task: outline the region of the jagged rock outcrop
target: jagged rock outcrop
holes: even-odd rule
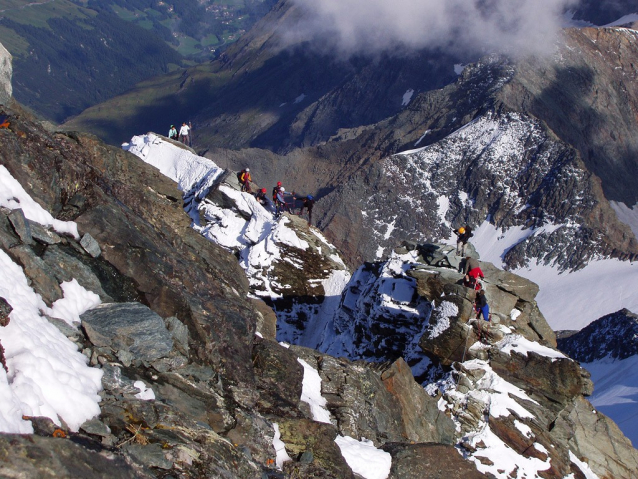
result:
[[[7,105],[12,97],[12,56],[1,43],[0,46],[0,105]]]
[[[61,297],[60,284],[75,279],[81,287],[94,292],[104,304],[81,315],[83,329],[50,318],[69,339],[76,343],[92,367],[102,369],[101,415],[83,423],[75,433],[63,424],[56,429],[50,419],[31,418],[44,455],[57,450],[48,435],[108,455],[126,458],[103,466],[105,475],[160,477],[173,473],[188,477],[292,477],[300,471],[311,472],[317,477],[349,477],[353,475],[333,439],[350,433],[373,438],[380,447],[391,436],[394,442],[425,441],[452,443],[453,425],[414,381],[409,368],[400,361],[384,368],[353,364],[311,351],[284,348],[270,338],[274,337],[273,313],[261,302],[246,299],[250,287],[234,256],[192,229],[175,184],[129,153],[107,147],[91,136],[48,132],[21,113],[12,112],[12,128],[0,148],[7,169],[41,205],[58,218],[76,221],[80,235],[57,233],[25,217],[18,209],[0,211],[0,247],[24,272],[48,306]],[[290,224],[308,244],[308,256],[300,255],[285,273],[307,296],[327,294],[326,285],[305,286],[292,274],[308,260],[307,274],[329,275],[328,267],[347,273],[345,266],[333,257],[336,250],[298,218],[289,217]],[[313,411],[301,398],[303,372],[297,359],[302,356],[331,373],[331,384],[326,377],[322,392],[330,397],[331,424],[313,421]],[[274,423],[281,424],[280,433],[293,460],[285,465],[283,474],[275,469]],[[40,466],[16,460],[3,465],[5,474]],[[69,464],[63,461],[50,469],[63,476]],[[266,326],[264,338],[254,336],[258,322]],[[75,446],[64,446],[59,453],[68,456]],[[84,453],[78,453],[78,467],[82,467]]]
[[[618,435],[615,426],[603,434],[604,425],[612,422],[600,413],[579,419],[594,410],[585,399],[593,390],[589,373],[556,349],[556,339],[534,302],[539,287],[529,281],[479,261],[486,278],[482,282],[490,305],[491,321],[476,320],[473,308],[475,291],[462,285],[463,275],[457,270],[463,266],[459,258],[449,258],[448,246],[428,244],[401,248],[386,262],[366,265],[356,272],[344,293],[333,326],[348,338],[343,347],[352,357],[378,360],[403,356],[425,389],[440,401],[439,408],[451,416],[456,425],[455,441],[466,457],[474,461],[478,470],[486,474],[516,474],[516,468],[534,477],[563,477],[583,469],[582,461],[592,456],[589,466],[600,477],[633,477],[632,466],[638,457],[629,440]],[[516,455],[515,466],[496,471],[503,447]],[[590,436],[592,427],[599,432],[600,446],[579,444]],[[335,345],[327,342],[319,347],[329,352]],[[614,449],[618,451],[607,462],[603,457]],[[325,372],[328,379],[336,376]]]
[[[336,359],[330,356],[321,354],[313,350],[293,346],[292,348],[303,359],[317,369],[322,379],[322,392],[327,401],[326,407],[334,416],[342,434],[354,437],[364,437],[380,445],[386,442],[401,442],[418,443],[435,442],[445,444],[453,444],[454,424],[439,411],[435,400],[427,395],[414,380],[411,372],[405,361],[399,359],[392,363],[371,364],[364,362],[351,362],[343,358]]]

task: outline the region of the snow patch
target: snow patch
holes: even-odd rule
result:
[[[298,362],[303,366],[304,371],[301,400],[305,402],[310,406],[313,417],[315,421],[331,424],[330,412],[325,407],[327,403],[326,399],[321,394],[321,378],[317,370],[315,369],[302,359],[298,358]]]
[[[0,269],[3,273],[3,279],[0,283],[0,295],[14,308],[10,315],[10,324],[0,329],[0,341],[4,347],[6,362],[9,370],[9,374],[0,373],[0,431],[10,433],[33,433],[30,423],[22,420],[22,416],[46,416],[59,426],[61,417],[72,431],[77,431],[82,423],[101,413],[99,408],[102,371],[88,366],[88,359],[78,351],[77,346],[41,315],[41,311],[49,314],[49,308],[29,285],[22,269],[10,259],[7,254],[0,250]],[[63,319],[72,324],[74,318],[62,314]],[[65,289],[65,296],[72,293],[73,288]],[[77,302],[71,297],[67,297],[69,304]]]
[[[96,294],[87,290],[78,283],[76,279],[62,283],[60,286],[64,293],[64,297],[55,301],[52,305],[50,312],[51,317],[62,319],[71,325],[76,325],[81,322],[80,315],[86,311],[93,308],[101,303],[100,297]]]
[[[364,438],[360,441],[348,436],[337,436],[335,443],[339,446],[342,455],[354,473],[358,474],[366,479],[385,479],[389,476],[391,468],[391,456],[388,452],[375,448],[373,442]]]
[[[146,385],[143,381],[139,380],[134,382],[134,386],[141,391],[134,396],[137,398],[143,400],[155,400],[155,395],[152,389]]]
[[[38,223],[44,226],[50,226],[57,232],[61,234],[68,234],[76,239],[80,238],[76,222],[57,220],[47,211],[42,208],[24,189],[20,183],[12,176],[5,166],[0,165],[0,206],[13,210],[16,209],[21,209],[27,219]]]
[[[431,339],[435,338],[439,336],[450,327],[450,318],[458,315],[459,311],[458,306],[448,301],[443,301],[435,310],[438,317],[436,324],[430,325],[428,336]]]
[[[402,103],[401,106],[407,106],[410,102],[414,93],[414,89],[408,89],[403,95],[402,99]]]
[[[539,355],[551,358],[552,362],[558,359],[569,359],[564,354],[558,351],[542,345],[536,342],[533,342],[520,335],[509,335],[502,340],[498,342],[495,346],[505,353],[511,355],[512,351],[527,356],[529,352],[533,352]]]

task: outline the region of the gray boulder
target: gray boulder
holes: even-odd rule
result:
[[[0,104],[8,104],[12,96],[12,56],[1,43],[0,45]]]
[[[99,257],[101,253],[100,247],[98,243],[90,234],[86,233],[81,239],[80,243],[86,252],[95,258]]]
[[[31,235],[33,239],[43,244],[48,245],[56,244],[61,242],[62,238],[56,233],[46,228],[40,224],[36,222],[32,221],[28,221],[31,232]]]
[[[27,244],[31,244],[33,241],[30,225],[26,218],[22,209],[16,209],[11,211],[8,215],[9,220],[11,223],[16,233],[20,238],[23,243]]]
[[[169,354],[173,346],[173,340],[162,319],[159,315],[140,303],[106,303],[84,313],[81,317],[83,327],[89,339],[97,347],[109,347],[114,351],[127,351],[134,354],[136,358],[145,361],[153,361]]]

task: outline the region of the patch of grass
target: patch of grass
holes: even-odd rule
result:
[[[0,15],[21,24],[34,26],[40,28],[49,28],[48,24],[48,20],[52,18],[86,18],[90,16],[95,16],[95,12],[80,7],[67,0],[50,0],[45,3],[36,3],[26,0],[0,0]]]
[[[153,9],[149,8],[150,9],[145,9],[144,12],[150,17],[154,17],[158,19],[164,18],[165,15],[163,13]]]
[[[13,30],[0,25],[0,43],[15,57],[23,57],[28,55],[29,47],[29,42],[24,38],[19,35]]]
[[[137,22],[138,25],[147,30],[152,30],[154,25],[152,20],[142,20]]]
[[[198,40],[191,37],[179,37],[180,43],[178,47],[177,46],[177,51],[182,55],[186,56],[197,53],[201,51],[201,45]]]
[[[123,20],[133,22],[137,20],[140,16],[139,12],[132,11],[119,6],[114,4],[111,7],[115,14]]]
[[[200,44],[205,47],[219,44],[220,43],[220,39],[215,35],[211,34],[201,39]]]

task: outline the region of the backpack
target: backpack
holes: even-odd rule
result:
[[[464,279],[464,283],[463,281],[464,286],[477,291],[481,289],[481,285],[477,277],[466,275],[467,279]]]
[[[240,170],[242,171],[237,172],[237,179],[239,184],[242,185],[243,185],[243,181],[242,178],[244,174],[245,170]]]

